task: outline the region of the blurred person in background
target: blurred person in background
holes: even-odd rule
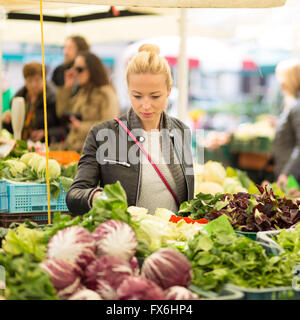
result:
[[[77,35],[75,35],[67,38],[65,42],[63,51],[64,55],[64,60],[63,64],[62,64],[55,68],[55,69],[52,76],[52,80],[55,85],[59,87],[64,85],[64,74],[66,70],[70,69],[73,65],[78,52],[86,51],[90,51],[90,46],[85,38],[82,37]]]
[[[9,124],[11,121],[11,113],[10,111],[11,107],[10,102],[13,96],[13,90],[9,87],[9,83],[7,78],[4,73],[2,76],[2,122],[9,125]]]
[[[63,145],[57,146],[59,148],[81,152],[86,137],[90,129],[94,124],[111,119],[119,115],[120,111],[118,98],[115,90],[109,79],[108,71],[100,59],[93,53],[86,51],[78,54],[74,63],[74,67],[65,72],[65,81],[63,87],[58,87],[56,93],[57,101],[56,110],[58,115],[70,130]],[[73,97],[72,88],[77,80],[79,87],[78,91]]]
[[[284,106],[276,125],[276,132],[273,151],[274,159],[274,171],[278,186],[285,188],[287,184],[289,175],[293,175],[299,183],[300,179],[300,99],[300,60],[284,60],[277,65],[276,70],[276,75],[277,79],[280,84],[282,93],[284,98]],[[293,190],[289,192],[293,194]]]
[[[25,101],[25,120],[22,132],[22,140],[26,140],[30,139],[34,142],[44,142],[45,135],[44,126],[44,113],[43,90],[43,85],[42,64],[35,62],[27,63],[23,68],[23,75],[25,80],[25,84],[22,88],[18,90],[14,97],[23,97]],[[64,131],[56,114],[56,98],[54,89],[47,82],[46,87],[46,99],[47,113],[48,135],[49,142],[56,142],[64,139]],[[11,117],[6,127],[12,133]]]

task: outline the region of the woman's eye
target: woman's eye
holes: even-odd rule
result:
[[[157,99],[161,96],[152,96],[153,99]]]
[[[134,94],[134,98],[139,99],[142,97],[140,96],[135,96]]]

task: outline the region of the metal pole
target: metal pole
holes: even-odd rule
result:
[[[178,117],[181,121],[185,121],[186,116],[188,107],[188,68],[187,45],[187,9],[182,8],[180,11],[180,22],[179,26],[180,42],[179,54],[178,65],[178,108],[177,113],[178,111]]]
[[[2,129],[2,119],[3,101],[3,89],[2,68],[2,37],[3,29],[6,17],[6,12],[4,6],[0,7],[0,132]]]

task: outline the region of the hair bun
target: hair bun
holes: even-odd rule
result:
[[[144,45],[140,46],[138,52],[146,51],[147,52],[151,52],[155,54],[159,55],[160,51],[159,47],[157,45],[151,44],[142,44]]]

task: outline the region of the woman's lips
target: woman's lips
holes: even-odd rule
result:
[[[151,117],[153,114],[154,113],[141,113],[143,117]]]

